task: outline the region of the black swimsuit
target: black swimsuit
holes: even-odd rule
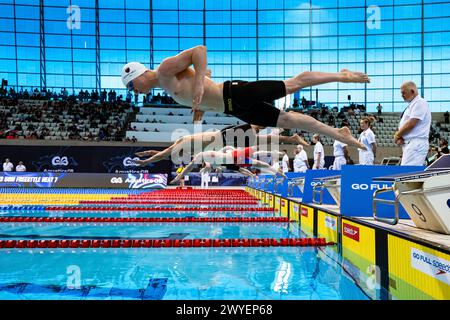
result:
[[[268,127],[276,127],[280,110],[273,105],[273,101],[286,96],[286,87],[284,81],[263,80],[251,82],[237,80],[235,81],[225,81],[223,87],[223,96],[225,107],[224,113],[232,115],[248,123]]]
[[[243,124],[241,125],[234,125],[226,127],[221,130],[223,146],[232,146],[236,148],[241,147],[245,148],[250,147],[256,144],[256,135],[250,124]]]

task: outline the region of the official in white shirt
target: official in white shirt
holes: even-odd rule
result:
[[[271,166],[274,170],[279,171],[280,171],[280,161],[276,160],[277,159],[272,158],[272,164]]]
[[[418,93],[417,87],[414,82],[405,82],[401,87],[401,93],[404,100],[409,103],[402,115],[399,125],[398,130],[394,135],[394,141],[397,145],[402,146],[403,152],[401,165],[411,165],[419,166],[423,165],[427,156],[429,148],[429,137],[431,122],[431,113],[426,100],[421,97]]]
[[[289,164],[289,157],[286,150],[283,150],[282,165],[282,169],[283,173],[289,172],[290,165]]]
[[[333,146],[333,154],[335,158],[334,157],[333,168],[335,170],[341,170],[343,165],[347,164],[348,155],[348,151],[347,144],[341,142],[337,140],[335,140]]]
[[[302,145],[297,145],[296,149],[295,150],[295,156],[293,162],[294,172],[302,172],[302,173],[306,172],[309,167],[307,154]]]
[[[204,162],[202,169],[200,170],[201,178],[201,189],[207,188],[209,187],[210,175],[211,170],[212,172],[212,167],[210,163],[205,161]]]
[[[358,140],[365,145],[367,150],[358,149],[359,153],[359,165],[373,165],[375,160],[377,147],[375,135],[371,128],[371,120],[367,117],[365,117],[360,120],[360,127],[362,131],[360,135]]]
[[[9,172],[13,171],[14,167],[13,162],[12,164],[8,158],[6,159],[5,160],[5,161],[3,165],[3,171],[8,172]]]
[[[26,172],[26,167],[24,166],[22,161],[19,161],[19,163],[16,167],[16,172]]]
[[[312,140],[313,143],[315,144],[314,149],[314,153],[313,155],[314,159],[313,170],[323,169],[325,164],[325,162],[324,158],[325,158],[323,145],[321,144],[320,139],[320,135],[318,134],[314,134]]]

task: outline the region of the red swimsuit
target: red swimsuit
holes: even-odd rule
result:
[[[252,161],[251,157],[255,151],[254,151],[252,147],[246,147],[248,148],[233,150],[232,153],[233,161],[236,165],[244,167],[248,167],[252,165]]]

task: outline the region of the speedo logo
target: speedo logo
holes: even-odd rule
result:
[[[359,237],[360,231],[358,227],[354,226],[349,224],[343,223],[343,232],[344,236],[345,236],[359,242]]]
[[[391,187],[391,185],[385,184],[379,185],[381,184],[377,184],[373,183],[375,184],[352,184],[351,187],[354,190],[375,190],[387,188]]]
[[[228,103],[228,107],[229,111],[233,111],[232,100],[231,98],[228,98],[227,103]]]
[[[308,209],[306,208],[301,208],[301,215],[307,217],[308,217]]]

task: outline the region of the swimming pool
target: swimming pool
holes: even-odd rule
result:
[[[376,298],[376,292],[363,288],[340,260],[333,247],[238,247],[209,248],[0,248],[0,299],[78,300],[103,299],[111,300],[124,299],[177,299],[273,300],[350,299],[364,300]],[[151,223],[130,223],[34,222],[0,222],[0,240],[43,239],[206,239],[299,238],[303,235],[295,222],[239,222],[197,223],[193,222]],[[111,211],[84,211],[80,212],[36,210],[0,210],[0,217],[37,216],[46,217],[54,215],[65,217],[130,217],[201,217],[270,216],[270,212],[257,212],[239,213],[229,211],[215,212],[188,211],[176,210],[170,212],[146,211],[122,212],[115,208]]]

